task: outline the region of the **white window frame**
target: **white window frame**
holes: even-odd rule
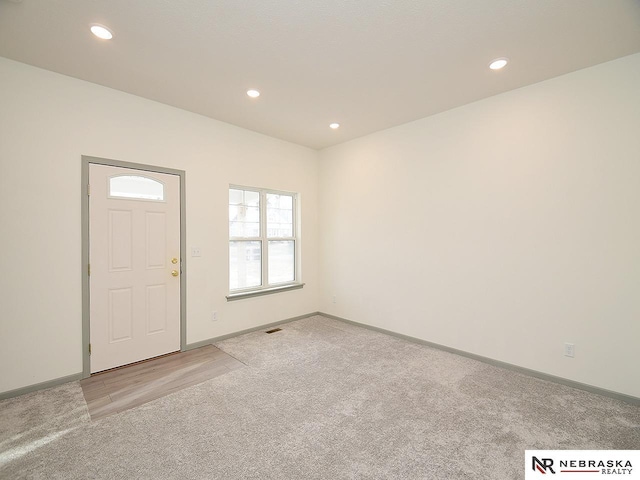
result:
[[[230,232],[229,221],[227,221],[228,235],[228,243],[235,241],[257,241],[261,243],[261,284],[257,286],[230,290],[230,269],[229,246],[227,248],[227,282],[229,293],[226,297],[228,301],[302,288],[305,284],[301,282],[300,255],[300,225],[298,213],[299,209],[299,195],[294,192],[230,184],[229,189],[257,192],[260,198],[259,203],[260,237],[232,237]],[[294,281],[272,284],[268,284],[269,273],[268,256],[269,241],[294,241]],[[292,197],[292,237],[267,237],[267,203],[266,198],[267,194],[286,195]],[[230,205],[227,200],[227,210]]]

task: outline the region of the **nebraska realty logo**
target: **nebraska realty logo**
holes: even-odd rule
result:
[[[541,475],[553,475],[563,479],[585,479],[603,476],[623,476],[628,479],[640,479],[640,450],[525,450],[525,480],[545,478]]]

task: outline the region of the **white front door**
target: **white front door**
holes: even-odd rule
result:
[[[89,164],[89,253],[91,373],[97,372],[180,350],[180,176],[97,164]]]

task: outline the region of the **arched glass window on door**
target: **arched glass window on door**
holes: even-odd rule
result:
[[[109,197],[114,198],[126,198],[157,201],[164,201],[164,183],[144,176],[124,175],[109,177]]]

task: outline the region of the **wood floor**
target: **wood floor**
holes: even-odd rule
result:
[[[80,382],[91,418],[94,420],[135,407],[188,387],[205,381],[244,366],[244,364],[212,345],[208,345],[191,351],[177,353],[96,374]]]

